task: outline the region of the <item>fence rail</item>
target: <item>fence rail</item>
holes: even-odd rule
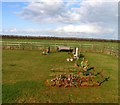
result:
[[[85,44],[71,43],[67,44],[69,43],[45,43],[41,42],[43,43],[39,42],[16,42],[6,41],[2,41],[1,40],[0,45],[2,48],[2,49],[6,49],[13,50],[13,49],[16,50],[41,50],[41,51],[46,48],[49,47],[50,47],[52,51],[56,51],[58,45],[59,46],[65,46],[63,45],[68,46],[70,46],[72,48],[78,47],[81,53],[82,52],[89,52],[102,53],[112,55],[118,57],[119,57],[120,53],[118,46],[108,46],[97,44]]]

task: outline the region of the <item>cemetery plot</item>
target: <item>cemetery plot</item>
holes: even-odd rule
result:
[[[99,72],[98,72],[93,68],[95,67],[90,67],[87,59],[86,61],[84,57],[82,57],[82,61],[79,60],[81,56],[79,55],[78,54],[78,47],[77,49],[76,47],[75,52],[73,56],[74,59],[72,61],[74,60],[74,66],[70,67],[69,66],[66,68],[55,68],[51,69],[52,74],[50,74],[51,79],[47,79],[45,83],[46,86],[50,86],[63,87],[92,87],[101,86],[104,82],[109,80],[110,77],[108,76],[109,77],[104,77],[103,74],[103,70]],[[74,58],[75,56],[76,58],[76,59]],[[80,65],[79,63],[80,61]]]
[[[43,53],[43,54],[47,54],[46,52],[48,51],[45,51],[46,47],[49,48],[50,46],[51,51],[54,52],[55,52],[57,48],[58,51],[67,50],[65,51],[70,51],[74,50],[70,48],[74,48],[77,47],[79,48],[81,52],[90,52],[101,53],[110,55],[114,56],[119,57],[120,53],[119,54],[118,44],[116,43],[109,43],[111,42],[107,43],[103,42],[104,43],[96,42],[86,42],[88,41],[84,42],[84,41],[82,42],[78,41],[78,42],[62,41],[56,41],[55,39],[53,43],[53,41],[49,41],[48,39],[48,42],[44,41],[44,40],[40,42],[28,42],[30,41],[25,42],[23,41],[19,42],[19,39],[17,43],[17,41],[6,41],[0,42],[1,44],[2,42],[2,48],[8,50],[8,49],[11,50],[37,50],[41,51],[44,50]],[[63,43],[60,43],[61,42]]]
[[[21,46],[24,44],[20,42],[20,48],[16,49],[3,49],[2,60],[2,77],[3,82],[2,86],[3,88],[3,92],[2,90],[3,95],[2,99],[3,103],[117,103],[118,101],[118,59],[116,56],[112,56],[109,54],[91,52],[91,49],[87,52],[80,49],[84,46],[77,46],[77,44],[75,44],[70,48],[72,48],[74,53],[68,52],[61,52],[57,51],[57,47],[59,46],[63,46],[65,44],[60,44],[56,46],[50,46],[50,50],[48,50],[49,46],[41,46],[37,44],[39,43],[30,44],[30,46],[27,46],[28,44],[24,43],[25,49],[23,50]],[[83,67],[86,61],[88,61],[88,65],[89,64],[87,69]],[[78,47],[79,53],[76,52]],[[46,54],[42,54],[44,50]],[[38,51],[37,48],[41,48]],[[15,44],[19,44],[19,43],[12,43]],[[10,45],[13,46],[18,46],[16,45]],[[29,47],[31,48],[33,49],[29,49]],[[32,44],[33,47],[31,47]],[[86,49],[88,48],[87,46]]]

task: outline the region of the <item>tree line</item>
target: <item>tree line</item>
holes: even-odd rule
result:
[[[50,37],[46,36],[48,37],[40,36],[22,36],[18,35],[20,36],[16,35],[2,35],[2,39],[33,39],[46,40],[64,40],[77,41],[91,41],[104,42],[120,42],[120,40],[106,39],[101,39],[87,38],[81,38],[67,37]]]

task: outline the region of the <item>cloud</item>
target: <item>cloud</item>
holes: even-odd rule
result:
[[[41,24],[45,23],[47,28],[51,28],[49,31],[56,32],[65,32],[83,33],[87,36],[91,35],[91,36],[95,37],[94,35],[103,37],[103,33],[104,35],[105,33],[108,38],[108,34],[111,35],[117,36],[117,25],[118,19],[117,21],[118,11],[118,0],[98,0],[100,1],[94,0],[80,0],[78,3],[77,0],[72,0],[75,2],[65,2],[62,0],[53,0],[39,0],[38,2],[34,2],[34,1],[30,3],[25,7],[17,15],[23,18],[23,19],[30,20],[34,22]],[[28,32],[32,31],[37,33],[41,31],[40,29],[30,29]],[[48,25],[49,24],[57,24],[55,28],[54,29]],[[46,31],[45,29],[42,31]]]
[[[94,0],[86,0],[79,2],[64,2],[61,0],[57,1],[59,0],[39,0],[42,2],[34,2],[30,3],[27,7],[23,8],[22,12],[18,15],[21,15],[23,18],[33,20],[31,21],[42,22],[56,22],[69,23],[67,24],[72,23],[74,24],[76,21],[77,23],[84,22],[109,22],[114,19],[117,15],[117,4],[116,0],[109,1],[109,2],[101,0],[98,1]],[[79,4],[77,6],[76,8],[75,4]]]
[[[112,35],[116,37],[117,37],[118,25],[117,26],[118,20],[118,0],[110,0],[112,1],[106,0],[107,1],[101,0],[98,1],[94,0],[86,0],[82,1],[80,5],[82,6],[79,8],[73,8],[74,11],[80,15],[80,22],[84,23],[85,24],[95,24],[93,25],[97,28],[94,28],[99,30],[98,32],[97,30],[96,36],[98,35],[102,35],[100,36],[103,37],[102,34],[109,34],[110,36]]]
[[[84,25],[79,25],[73,26],[75,25],[69,25],[62,27],[57,28],[55,31],[58,32],[78,32],[90,34],[92,33],[95,34],[102,34],[103,32],[103,34],[107,33],[111,33],[115,30],[111,29],[104,29],[99,26],[91,24],[82,24]]]
[[[2,29],[0,29],[0,34],[2,34]]]
[[[8,31],[12,33],[18,32],[17,31],[17,29],[15,28],[13,28]]]
[[[103,23],[111,23],[116,21],[118,12],[118,3],[113,0],[115,2],[106,2],[102,0],[97,1],[95,0],[91,1],[93,2],[89,1],[86,0],[81,3],[81,8],[77,8],[77,10],[76,10],[79,15],[80,13],[81,19],[81,21],[86,22],[90,22],[94,23],[92,22]]]
[[[115,39],[119,38],[113,35],[105,34],[104,34],[100,35],[102,34],[97,34],[97,35],[94,33],[88,33],[90,34],[83,32],[71,32],[73,31],[69,32],[65,32],[59,31],[48,30],[44,31],[38,29],[34,29],[30,30],[32,29],[17,30],[17,32],[10,32],[10,29],[6,30],[4,30],[2,34],[5,35],[20,35],[35,36],[47,36],[51,37],[49,36],[54,37],[59,37],[57,36],[62,37],[70,37],[85,38],[90,38],[105,39]]]
[[[72,12],[72,6],[76,4],[77,2],[78,4],[80,3],[75,1],[77,0],[71,0],[71,2],[63,2],[63,0],[52,0],[54,1],[48,0],[41,0],[41,2],[33,2],[29,3],[29,5],[23,8],[21,12],[17,14],[20,16],[24,19],[28,19],[38,23],[61,23],[68,24],[72,23],[71,24],[75,22],[78,22],[80,20],[80,16],[79,14],[74,12],[73,10]]]
[[[30,3],[27,7],[23,8],[22,12],[19,14],[19,15],[25,19],[29,19],[38,23],[44,22],[48,23],[46,22],[50,22],[52,21],[57,22],[58,18],[59,20],[63,14],[63,12],[67,11],[63,8],[64,6],[64,5],[62,1],[61,2],[57,2],[57,0],[53,0],[51,3],[50,0],[41,0],[41,2],[36,2]]]

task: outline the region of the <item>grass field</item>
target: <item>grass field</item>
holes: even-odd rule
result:
[[[117,46],[118,46],[118,43],[116,42],[104,42],[100,43],[102,42],[93,41],[89,42],[91,41],[76,41],[72,40],[74,41],[66,40],[46,40],[32,39],[2,39],[2,41],[7,41],[14,42],[12,41],[17,42],[38,42],[42,44],[63,44],[67,45],[65,44],[69,45],[73,45],[71,46],[82,44],[97,44],[103,46],[114,46],[112,47]]]
[[[96,68],[99,72],[102,68],[104,71],[104,75],[106,76],[110,76],[110,80],[104,83],[99,87],[87,88],[73,88],[75,87],[69,88],[62,88],[50,87],[46,87],[44,83],[46,79],[48,79],[51,72],[50,71],[51,68],[57,68],[62,67],[73,66],[74,62],[67,62],[65,58],[69,57],[68,53],[64,52],[55,53],[51,53],[48,55],[41,55],[41,52],[37,51],[33,51],[13,50],[3,50],[2,61],[2,70],[3,82],[3,86],[2,95],[3,93],[2,99],[3,103],[117,103],[118,101],[118,59],[115,57],[108,55],[93,53],[83,53],[83,54],[87,60],[88,59],[89,63]]]

